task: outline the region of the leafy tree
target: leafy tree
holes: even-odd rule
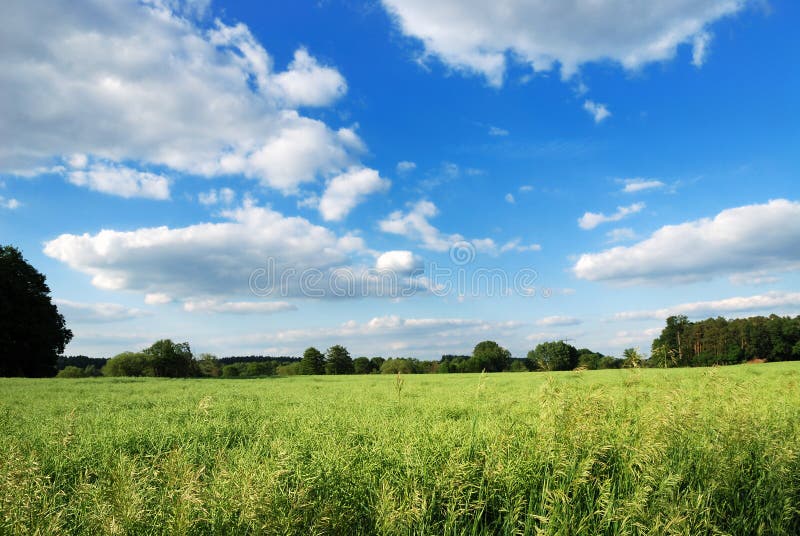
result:
[[[103,374],[107,376],[141,376],[150,375],[149,357],[143,353],[128,352],[124,352],[109,359],[102,370]]]
[[[578,352],[576,348],[562,341],[555,342],[545,342],[540,344],[533,350],[529,352],[527,358],[529,362],[529,366],[534,370],[556,371],[561,370],[573,370],[578,364]]]
[[[201,375],[211,377],[220,377],[222,368],[216,356],[208,353],[204,353],[199,356],[197,363],[198,369]]]
[[[470,368],[477,372],[484,370],[488,372],[499,372],[505,370],[510,365],[511,359],[510,351],[502,347],[494,341],[483,341],[476,345],[471,359],[473,362]]]
[[[527,372],[528,368],[524,360],[518,359],[514,359],[511,364],[508,370],[511,372]]]
[[[313,347],[309,347],[305,351],[298,367],[299,374],[306,375],[317,375],[325,373],[325,357],[320,351]]]
[[[87,377],[92,375],[88,373],[82,368],[70,365],[59,371],[56,377],[61,378],[82,378]]]
[[[283,376],[293,376],[299,374],[299,370],[300,362],[295,362],[286,364],[279,365],[276,369],[276,374]]]
[[[148,357],[148,364],[150,368],[151,375],[162,377],[187,377],[196,375],[197,371],[196,363],[193,358],[188,342],[180,343],[175,343],[168,339],[161,339],[142,352]]]
[[[638,368],[642,365],[643,361],[643,356],[634,348],[626,348],[623,353],[623,368]]]
[[[277,365],[271,361],[262,361],[260,362],[249,362],[244,364],[243,376],[251,377],[270,376],[276,374]]]
[[[379,372],[380,372],[382,366],[385,361],[385,359],[377,356],[370,359],[370,364],[372,371]]]
[[[369,374],[373,371],[369,357],[359,357],[353,360],[354,374]]]
[[[334,345],[327,350],[325,368],[326,374],[336,375],[347,374],[352,374],[354,370],[353,366],[353,362],[347,349],[340,345]]]
[[[65,320],[51,300],[46,278],[25,260],[19,250],[11,246],[0,246],[0,376],[19,376],[42,377],[55,375],[57,357],[72,338],[72,332],[66,327]]]
[[[242,369],[242,363],[235,363],[231,364],[223,365],[221,371],[221,376],[224,378],[233,378],[240,377]]]

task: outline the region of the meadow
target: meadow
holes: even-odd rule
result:
[[[47,379],[0,379],[0,534],[10,534],[800,534],[800,362],[708,368],[442,375],[285,377],[240,380],[132,378]]]

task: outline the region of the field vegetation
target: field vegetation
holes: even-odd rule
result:
[[[267,377],[262,379],[158,378],[0,379],[0,534],[735,534],[800,534],[800,363],[790,362],[727,367],[406,376],[372,375]]]

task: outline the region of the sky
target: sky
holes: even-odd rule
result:
[[[307,346],[347,345],[352,355],[437,359],[443,354],[468,354],[476,343],[490,338],[522,357],[539,342],[561,340],[616,356],[629,346],[647,353],[669,314],[686,314],[690,319],[800,313],[800,70],[798,66],[800,5],[786,0],[667,0],[633,3],[622,0],[439,0],[309,0],[253,2],[185,0],[5,0],[0,9],[0,244],[13,244],[46,276],[54,300],[75,335],[65,353],[105,357],[147,346],[161,337],[190,342],[193,351],[219,355],[299,355]]]

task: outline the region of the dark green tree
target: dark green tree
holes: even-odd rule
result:
[[[305,351],[298,367],[299,374],[304,375],[320,375],[325,373],[325,357],[320,351],[313,347],[309,347]]]
[[[386,360],[382,357],[377,356],[370,359],[370,361],[371,369],[375,372],[380,372],[381,368],[385,361]]]
[[[17,376],[44,377],[56,375],[57,357],[72,338],[72,332],[66,327],[65,320],[51,300],[46,278],[25,260],[19,250],[11,246],[0,246],[0,376]]]
[[[327,350],[326,355],[325,372],[332,375],[351,374],[354,372],[353,362],[347,349],[340,345],[334,345]]]
[[[216,356],[208,353],[204,353],[199,356],[197,363],[198,369],[201,375],[209,377],[220,377],[222,368],[219,361]]]
[[[109,359],[102,370],[103,374],[107,376],[140,376],[151,375],[152,370],[149,363],[149,357],[143,353],[128,352],[124,352]]]
[[[373,371],[369,357],[359,357],[353,360],[354,372],[356,374],[369,374]]]
[[[504,370],[510,366],[511,358],[510,351],[502,347],[494,341],[482,341],[475,346],[471,360],[472,362],[470,368],[477,373],[483,370],[489,372],[499,372]]]
[[[557,371],[562,370],[573,370],[578,364],[578,350],[574,347],[562,341],[555,342],[545,342],[540,344],[533,350],[529,352],[527,357],[531,370]]]
[[[147,375],[162,377],[188,377],[197,375],[198,371],[196,363],[191,352],[189,342],[175,343],[169,339],[163,339],[156,342],[151,346],[142,352],[148,357],[148,364],[149,368]]]

